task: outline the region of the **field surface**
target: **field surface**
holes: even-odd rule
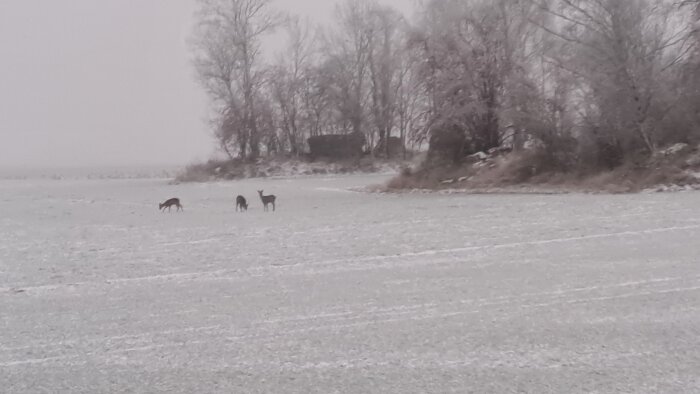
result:
[[[383,195],[352,192],[348,188],[381,182],[383,177],[351,176],[347,177],[259,180],[225,183],[172,185],[160,180],[0,181],[0,393],[553,393],[700,393],[700,193],[671,194],[526,196],[522,195]],[[175,195],[183,201],[185,212],[159,213],[157,203]],[[256,189],[278,195],[277,212],[263,212]],[[252,206],[247,213],[234,213],[235,195],[244,194]]]

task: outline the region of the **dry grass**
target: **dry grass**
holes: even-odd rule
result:
[[[628,163],[611,171],[588,172],[576,171],[560,171],[547,155],[535,152],[514,153],[494,158],[478,164],[468,163],[459,167],[427,170],[421,169],[411,172],[405,172],[389,181],[386,186],[387,191],[422,189],[438,190],[460,188],[469,191],[498,190],[541,190],[549,192],[556,190],[563,192],[632,193],[664,186],[682,187],[696,185],[700,183],[689,164],[700,152],[687,152],[681,157],[655,157],[642,163]]]
[[[625,165],[617,169],[593,175],[583,178],[578,182],[578,186],[586,190],[595,191],[602,191],[610,193],[633,193],[665,185],[682,186],[698,184],[698,179],[681,168],[673,165],[664,165],[656,167],[646,168],[640,168],[629,165]]]

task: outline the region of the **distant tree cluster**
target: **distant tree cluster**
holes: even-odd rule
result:
[[[308,138],[328,134],[364,135],[366,150],[376,155],[390,155],[393,138],[406,147],[433,140],[452,149],[449,160],[459,160],[460,156],[506,146],[518,149],[529,144],[539,146],[559,167],[587,166],[614,167],[631,158],[653,154],[659,147],[678,142],[700,142],[700,0],[426,0],[419,5],[414,18],[408,19],[395,10],[371,0],[346,0],[336,8],[335,19],[325,26],[313,26],[307,21],[275,12],[268,0],[201,0],[194,48],[198,75],[211,100],[213,110],[212,125],[222,149],[232,157],[255,158],[263,154],[304,154]],[[263,37],[274,29],[285,29],[288,43],[275,62],[265,62],[261,56]]]

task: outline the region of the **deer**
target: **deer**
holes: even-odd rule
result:
[[[172,206],[176,206],[177,207],[177,211],[184,210],[183,206],[181,204],[179,199],[177,198],[172,198],[167,200],[163,203],[159,203],[159,210],[161,210],[164,212],[165,208],[168,208],[169,213],[170,211]]]
[[[236,198],[236,211],[239,211],[239,208],[241,212],[248,209],[248,205],[246,200],[243,196],[239,195]]]
[[[259,195],[263,204],[264,204],[264,211],[268,211],[268,204],[272,204],[273,211],[275,211],[275,204],[276,196],[274,195],[266,195],[268,196],[263,195],[263,190],[258,190]]]

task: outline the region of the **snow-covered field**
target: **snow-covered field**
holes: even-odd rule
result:
[[[382,182],[383,177],[356,177],[253,180],[229,183],[170,185],[161,180],[46,180],[0,181],[0,392],[15,393],[274,393],[446,393],[700,392],[700,192],[632,195],[489,196],[385,195],[348,192],[347,188]],[[175,195],[183,200],[185,213],[159,213],[157,203]],[[278,212],[263,213],[256,189],[278,195]],[[252,208],[246,213],[234,213],[235,195],[245,194]]]

